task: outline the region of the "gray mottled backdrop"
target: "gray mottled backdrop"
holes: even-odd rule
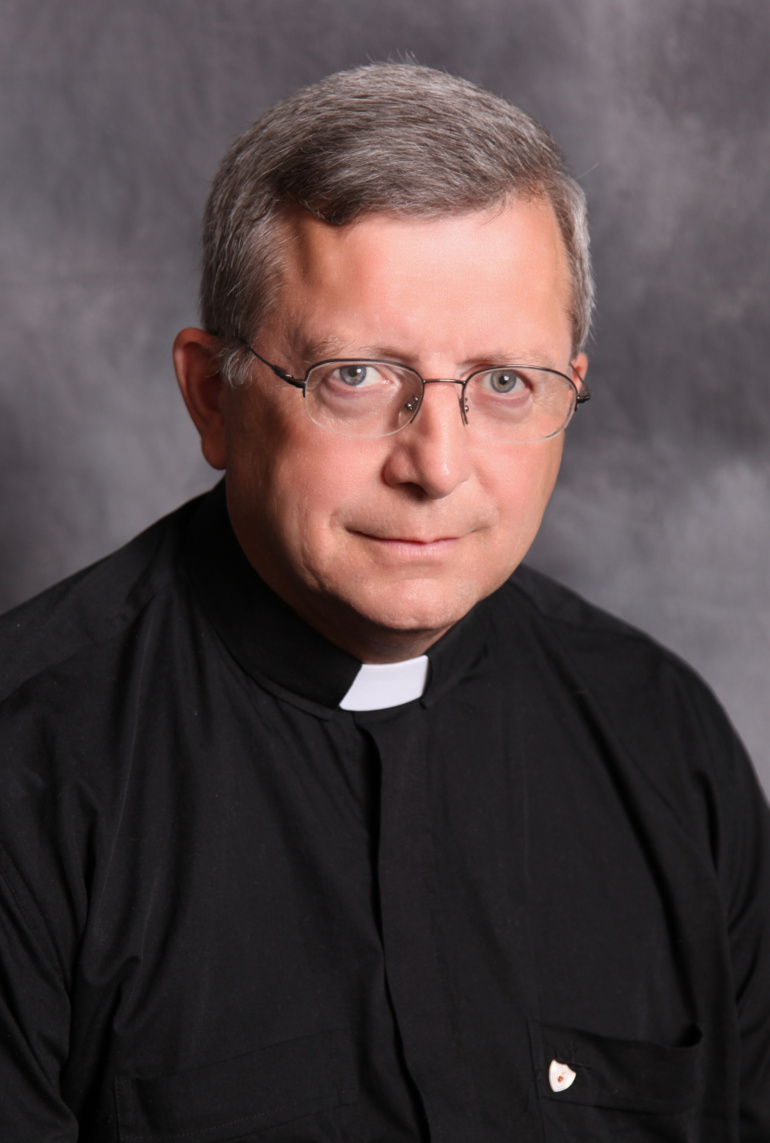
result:
[[[770,789],[770,392],[770,97],[770,5],[753,0],[136,0],[115,5],[96,0],[2,0],[0,162],[2,368],[0,385],[0,605],[8,606],[110,550],[167,510],[212,483],[176,392],[169,358],[172,335],[195,317],[198,216],[216,160],[231,137],[276,98],[339,67],[412,53],[422,62],[460,73],[516,101],[551,126],[585,187],[592,211],[599,304],[589,381],[596,398],[572,425],[561,484],[530,559],[599,603],[647,629],[690,660],[719,692]]]

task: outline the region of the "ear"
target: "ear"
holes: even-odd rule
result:
[[[575,357],[571,363],[573,368],[578,374],[581,380],[585,381],[585,379],[588,367],[588,359],[585,353],[580,353]]]
[[[215,469],[223,471],[226,467],[225,427],[223,401],[225,384],[219,371],[218,352],[221,344],[219,339],[198,328],[189,327],[180,331],[174,340],[173,357],[177,380],[188,411],[200,435],[202,452],[208,463]]]

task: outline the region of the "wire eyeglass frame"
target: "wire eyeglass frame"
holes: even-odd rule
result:
[[[399,362],[364,358],[331,358],[310,364],[302,378],[292,376],[288,371],[264,358],[245,340],[239,339],[244,347],[281,380],[301,390],[310,420],[320,427],[343,436],[378,438],[395,434],[414,422],[422,405],[426,385],[437,383],[451,383],[462,387],[459,401],[460,411],[463,423],[489,439],[511,439],[504,434],[487,434],[468,420],[469,406],[466,399],[467,386],[476,378],[489,373],[510,371],[515,372],[527,370],[541,374],[551,374],[566,382],[573,391],[574,399],[561,424],[546,435],[522,443],[534,443],[552,438],[565,429],[578,407],[590,400],[591,394],[581,375],[573,365],[572,369],[580,382],[580,390],[571,378],[557,370],[548,367],[517,364],[508,364],[476,370],[464,380],[452,378],[425,378],[416,370]],[[384,365],[401,370],[416,378],[420,383],[420,392],[412,409],[408,401],[404,408],[411,415],[403,423],[383,433],[363,433],[347,432],[342,428],[334,428],[312,417],[307,399],[307,383],[311,374],[321,367],[329,365],[375,366]]]

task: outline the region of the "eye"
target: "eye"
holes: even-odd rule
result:
[[[522,377],[515,371],[508,369],[489,370],[482,379],[494,393],[509,394],[520,392],[525,388],[525,383]]]
[[[371,366],[363,363],[349,363],[338,367],[331,376],[335,375],[346,385],[352,387],[362,387],[367,381],[371,382],[377,379],[377,370]]]

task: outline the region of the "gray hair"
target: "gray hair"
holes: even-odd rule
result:
[[[262,115],[226,152],[215,178],[203,217],[203,256],[200,298],[201,322],[206,330],[223,338],[222,367],[228,381],[238,382],[247,359],[241,341],[252,341],[279,289],[284,219],[291,207],[304,208],[331,225],[344,226],[375,212],[412,217],[437,217],[493,208],[514,197],[545,197],[554,211],[565,246],[572,284],[570,310],[574,353],[582,348],[589,333],[593,300],[586,202],[583,190],[568,172],[558,146],[541,124],[508,102],[467,81],[412,63],[377,63],[333,75],[286,98]]]

